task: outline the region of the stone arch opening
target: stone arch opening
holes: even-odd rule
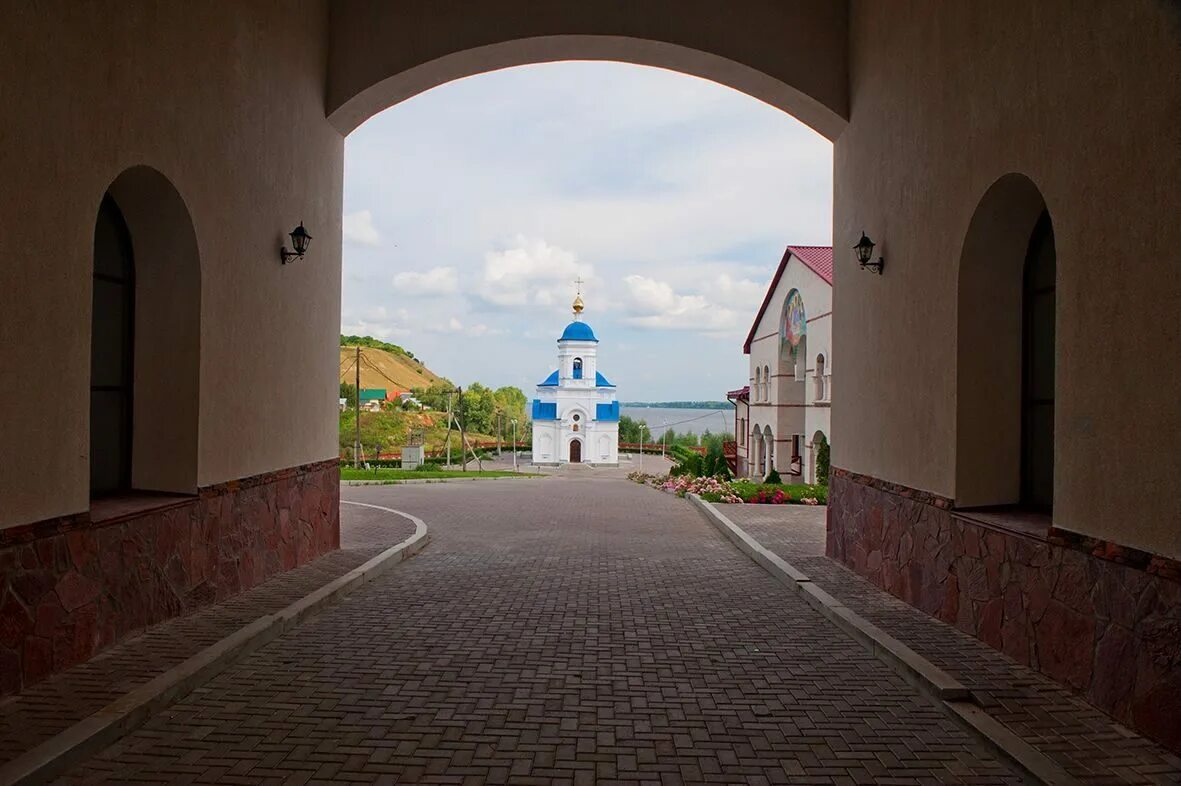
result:
[[[96,233],[95,311],[92,315],[92,391],[91,454],[93,462],[125,461],[116,473],[103,466],[91,467],[92,490],[101,494],[137,490],[193,494],[197,491],[200,370],[200,258],[194,226],[184,200],[166,176],[150,166],[134,166],[119,174],[101,196]],[[120,397],[126,408],[118,425],[127,441],[125,454],[111,452],[110,413],[101,412],[106,405],[96,402],[95,389],[106,387],[95,371],[112,368],[109,359],[99,359],[99,344],[110,338],[111,312],[98,304],[110,282],[99,279],[99,255],[110,257],[98,248],[100,242],[109,250],[111,228],[122,234],[133,269],[127,327],[131,335],[122,339],[119,346],[127,352],[121,367],[126,373]]]
[[[521,65],[574,60],[615,61],[664,68],[724,84],[785,111],[831,140],[840,135],[848,121],[848,9],[842,4],[811,0],[762,4],[728,15],[686,13],[668,3],[606,7],[599,4],[535,4],[520,0],[500,0],[467,6],[443,27],[409,3],[374,3],[368,0],[342,0],[331,5],[326,114],[335,127],[345,135],[377,112],[439,85],[468,76]],[[790,31],[794,57],[782,58],[784,31]]]
[[[822,430],[815,430],[808,445],[809,461],[808,483],[827,483],[828,459],[821,461],[821,452],[828,447],[828,439]]]
[[[1027,265],[1040,225],[1049,233],[1049,254],[1053,255],[1051,215],[1040,189],[1024,174],[1010,172],[994,182],[980,199],[967,230],[961,254],[958,278],[956,444],[956,506],[973,507],[1021,504],[1030,499],[1022,478],[1031,470],[1028,454],[1032,438],[1028,401],[1030,362],[1028,342]],[[1049,436],[1041,422],[1037,438],[1041,477],[1045,475],[1045,440],[1049,438],[1049,471],[1052,477],[1053,443],[1053,307],[1050,303]],[[1044,370],[1045,356],[1032,360]]]
[[[777,468],[775,462],[776,458],[775,441],[774,435],[769,425],[764,427],[763,437],[765,458],[762,474],[764,478],[773,470]]]

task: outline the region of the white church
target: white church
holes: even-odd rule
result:
[[[570,463],[585,463],[595,465],[618,465],[619,420],[620,410],[615,388],[597,368],[597,339],[591,327],[581,320],[584,304],[579,293],[573,303],[574,321],[568,324],[558,340],[558,368],[539,384],[532,405],[533,435],[533,464],[554,466]]]

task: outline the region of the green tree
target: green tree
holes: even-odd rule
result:
[[[705,475],[728,479],[733,476],[726,461],[721,439],[713,439],[708,446],[703,465],[703,471]]]
[[[345,382],[340,382],[340,398],[346,399],[346,405],[351,408],[351,407],[355,406],[357,393],[355,385]]]
[[[456,406],[456,412],[467,431],[475,433],[486,434],[494,433],[496,405],[493,391],[485,386],[477,382],[470,385],[462,394]]]
[[[644,440],[645,436],[650,436],[646,422],[642,420],[637,420],[625,415],[621,415],[619,422],[619,438],[620,442],[629,443],[640,443]]]
[[[830,468],[830,446],[826,437],[822,434],[819,439],[819,443],[817,447],[816,462],[816,481],[818,485],[827,486],[829,482]]]
[[[448,381],[444,380],[423,388],[414,388],[412,392],[415,398],[431,409],[444,412],[447,410],[449,397],[454,388]]]
[[[527,410],[528,400],[524,392],[513,386],[504,386],[494,391],[493,396],[497,411],[501,413],[506,430],[510,420],[517,419],[520,428],[527,419]]]

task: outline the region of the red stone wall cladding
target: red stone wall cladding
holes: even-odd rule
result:
[[[986,528],[953,516],[947,499],[926,500],[920,491],[903,496],[884,483],[880,489],[846,472],[834,471],[831,482],[826,553],[897,597],[950,624],[1065,685],[1122,722],[1181,753],[1181,621],[1181,585],[1170,578],[1036,538]]]
[[[115,521],[90,524],[88,513],[20,528],[0,541],[0,695],[7,695],[92,656],[138,630],[246,590],[278,572],[288,570],[339,547],[339,465],[336,459],[207,488],[190,500]]]

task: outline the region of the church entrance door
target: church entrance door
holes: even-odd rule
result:
[[[581,440],[576,439],[571,441],[570,448],[569,459],[571,463],[581,463],[581,452],[582,454],[581,445],[582,445]]]

